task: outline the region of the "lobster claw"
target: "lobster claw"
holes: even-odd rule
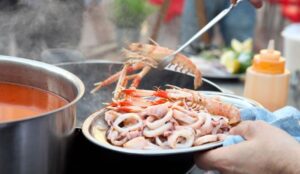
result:
[[[149,59],[153,61],[154,60],[159,64],[163,63],[165,57],[172,54],[174,51],[170,49],[157,45],[145,44],[137,43],[133,43],[128,46],[128,50],[137,53],[143,57],[145,59]],[[194,63],[188,58],[184,55],[180,53],[176,54],[174,59],[170,62],[172,63],[169,65],[173,67],[175,71],[180,72],[186,74],[192,74],[194,77],[194,88],[196,89],[201,86],[202,82],[202,75],[200,71]]]
[[[157,68],[157,67],[163,60],[166,56],[170,54],[175,51],[156,45],[145,44],[137,43],[129,44],[128,48],[123,50],[124,57],[128,59],[124,64],[123,69],[115,74],[109,77],[105,80],[101,82],[95,84],[96,86],[92,92],[92,93],[98,90],[103,87],[111,84],[117,82],[116,91],[115,89],[114,99],[117,100],[121,98],[120,91],[125,88],[126,89],[128,84],[132,88],[136,88],[139,86],[140,82],[145,75],[153,68]],[[174,67],[175,71],[182,72],[180,73],[190,74],[194,76],[194,88],[196,89],[201,86],[202,82],[202,76],[200,71],[194,63],[188,58],[182,54],[176,54],[176,55],[170,65]],[[130,85],[129,83],[130,79],[132,81]]]
[[[202,76],[201,72],[193,62],[188,58],[182,54],[176,54],[176,55],[172,62],[171,61],[171,66],[173,65],[175,69],[175,71],[180,72],[186,74],[192,74],[194,77],[194,89],[195,89],[199,88],[202,84]]]

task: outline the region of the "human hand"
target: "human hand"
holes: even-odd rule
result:
[[[300,144],[285,132],[262,121],[243,121],[237,126],[231,129],[230,134],[241,135],[246,141],[233,145],[216,149],[202,153],[196,154],[195,159],[196,165],[205,170],[217,170],[223,173],[232,173],[236,174],[255,173],[300,173],[299,167],[300,165]]]
[[[263,3],[261,2],[264,0],[250,0],[250,1],[253,5],[254,6],[257,8],[263,7],[262,6]],[[238,1],[236,0],[231,0],[232,3],[236,3]]]

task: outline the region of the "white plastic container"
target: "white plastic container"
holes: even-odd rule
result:
[[[252,99],[262,104],[263,106],[271,111],[274,111],[283,107],[287,104],[289,85],[290,72],[285,68],[286,60],[282,57],[280,52],[274,49],[274,42],[272,39],[269,43],[268,49],[264,49],[260,51],[260,53],[255,55],[252,64],[252,66],[247,69],[246,74],[244,93],[245,97]]]
[[[289,69],[291,73],[295,72],[296,70],[300,70],[300,23],[296,23],[288,26],[283,30],[282,35],[284,39],[284,48],[283,53],[286,60],[286,65],[287,69]]]

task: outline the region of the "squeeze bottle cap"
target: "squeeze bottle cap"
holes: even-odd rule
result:
[[[268,49],[264,49],[259,52],[261,53],[254,56],[254,57],[252,66],[253,70],[258,72],[272,74],[280,74],[284,73],[285,69],[285,61],[281,56],[281,55],[280,51],[275,50],[274,47],[274,40],[270,40],[269,42]]]

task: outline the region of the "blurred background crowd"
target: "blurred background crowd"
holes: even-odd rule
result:
[[[0,0],[0,54],[20,57],[38,60],[53,64],[74,61],[80,61],[94,59],[116,61],[123,61],[121,51],[127,44],[132,42],[151,43],[155,42],[162,46],[174,49],[186,41],[195,33],[221,11],[230,5],[230,0]],[[283,55],[289,54],[287,61],[288,66],[292,67],[291,89],[296,92],[289,95],[300,104],[300,72],[293,71],[300,68],[296,62],[300,61],[297,47],[300,42],[299,34],[300,30],[300,0],[265,0],[262,8],[256,10],[248,1],[244,1],[207,33],[184,50],[185,54],[193,60],[201,70],[204,76],[223,79],[243,78],[246,69],[250,66],[254,54],[265,48],[270,39],[275,39],[275,48],[283,53]],[[285,32],[288,39],[289,48],[284,50],[284,38],[282,34],[285,28],[293,24],[297,24]],[[235,90],[233,85],[231,90],[238,94],[242,94],[242,88]]]
[[[120,48],[127,42],[137,41],[147,43],[150,38],[154,40],[161,45],[174,49],[181,43],[185,41],[216,14],[228,6],[230,2],[226,0],[222,1],[218,0],[175,0],[0,0],[0,54],[5,55],[14,55],[27,58],[41,60],[43,52],[58,48],[65,48],[73,51],[79,51],[88,59],[109,59],[118,60],[119,56],[115,52]],[[257,50],[265,46],[270,38],[274,38],[277,42],[278,49],[282,49],[280,32],[288,23],[300,21],[299,1],[295,0],[267,0],[262,9],[258,11],[254,10],[253,7],[245,3],[233,13],[224,19],[219,26],[196,42],[191,47],[186,49],[187,53],[196,54],[207,47],[224,45],[228,46],[233,38],[242,41],[249,38],[253,38],[254,42],[254,48]],[[52,60],[44,60],[50,62]]]

